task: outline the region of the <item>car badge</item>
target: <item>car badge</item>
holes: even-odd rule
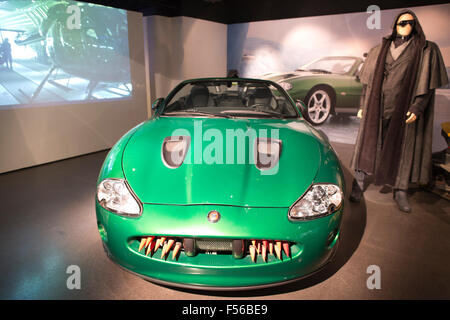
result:
[[[220,213],[217,211],[214,210],[209,212],[207,217],[208,219],[211,223],[215,223],[219,221],[220,217]]]

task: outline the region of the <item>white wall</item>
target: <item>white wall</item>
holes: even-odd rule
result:
[[[227,25],[188,17],[176,17],[150,16],[144,18],[144,31],[148,46],[146,51],[149,67],[149,91],[152,102],[157,98],[166,96],[180,81],[192,78],[211,77],[225,77],[227,73]]]
[[[101,101],[93,103],[82,102],[69,104],[0,110],[0,173],[50,162],[110,148],[124,133],[137,124],[147,119],[152,101],[159,97],[164,97],[182,80],[201,77],[224,77],[227,72],[227,25],[186,17],[171,18],[159,16],[143,17],[140,13],[128,12],[130,63],[133,88],[132,99],[122,100]]]
[[[124,133],[137,124],[147,119],[147,102],[143,34],[143,18],[141,13],[128,12],[130,59],[130,68],[133,87],[133,94],[131,99],[124,100],[102,101],[91,103],[84,102],[61,105],[44,106],[24,108],[13,108],[9,110],[0,110],[0,173],[54,161],[110,148]]]

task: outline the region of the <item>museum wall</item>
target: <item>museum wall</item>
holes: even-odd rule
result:
[[[258,77],[271,72],[291,71],[315,59],[325,56],[356,56],[361,57],[373,47],[380,43],[381,38],[391,33],[393,21],[396,15],[404,9],[380,10],[380,25],[369,29],[367,24],[373,22],[369,18],[372,14],[365,12],[265,21],[229,25],[228,39],[235,39],[236,43],[228,46],[229,68],[238,68],[244,76]],[[408,8],[415,12],[428,40],[435,42],[440,48],[446,66],[450,68],[450,38],[448,34],[450,27],[450,4],[443,4]]]
[[[146,52],[149,66],[150,92],[151,102],[157,98],[166,96],[180,81],[192,78],[211,77],[225,77],[227,72],[227,25],[188,17],[176,17],[150,16],[144,18],[144,30],[147,47]]]
[[[288,74],[297,77],[296,70],[302,72],[306,65],[316,59],[321,59],[329,57],[352,57],[363,58],[364,54],[381,42],[381,38],[391,33],[393,21],[396,15],[405,9],[379,10],[379,26],[375,22],[373,12],[364,12],[278,20],[233,24],[229,25],[228,32],[228,69],[239,69],[241,76],[247,77],[260,77],[282,82],[284,77]],[[443,4],[408,8],[416,13],[427,39],[436,43],[439,47],[450,79],[450,38],[448,34],[450,27],[450,4]],[[436,91],[435,114],[433,144],[433,152],[441,151],[448,146],[441,134],[441,123],[450,120],[450,84]],[[329,117],[328,121],[317,127],[327,133],[331,141],[354,144],[359,126],[359,119],[352,117],[346,119]],[[342,106],[356,109],[359,99],[354,99],[356,104]],[[299,90],[300,82],[296,82],[298,87],[293,89]],[[305,96],[299,95],[300,100],[304,100]],[[306,93],[306,80],[303,84]],[[295,98],[291,89],[289,93]],[[345,92],[349,98],[350,91]],[[345,81],[351,81],[349,77]]]
[[[46,83],[42,90],[37,96],[37,102],[29,104],[25,103],[10,105],[1,103],[0,114],[0,173],[81,155],[110,148],[121,136],[134,126],[147,119],[147,104],[145,66],[143,36],[143,17],[141,13],[127,12],[128,27],[130,31],[128,39],[129,57],[125,57],[127,65],[129,59],[129,73],[131,78],[130,93],[119,99],[98,99],[92,98],[79,101],[52,101],[47,103],[43,100],[39,101],[47,93],[51,98],[50,89],[65,91],[68,95],[74,92],[69,85],[63,88],[61,83],[57,84],[57,77],[53,83],[53,88],[46,88],[52,85]],[[13,50],[13,67],[10,72],[3,65],[1,71],[12,75],[13,71],[17,74],[21,64],[14,60]],[[117,92],[120,88],[108,87],[105,83],[103,87],[105,96]],[[6,89],[0,96],[1,102],[9,101]],[[99,41],[98,48],[102,45],[100,36],[89,31],[93,38]],[[5,81],[5,87],[17,84],[12,81]],[[30,77],[37,77],[35,72],[27,72]],[[35,89],[39,83],[29,81]],[[118,66],[111,64],[110,71]],[[19,79],[25,79],[25,75],[21,74]],[[69,83],[74,79],[63,79]],[[25,84],[19,90],[25,90]],[[55,74],[60,74],[56,69]],[[101,72],[108,68],[102,68]]]
[[[315,59],[327,56],[361,56],[380,41],[381,37],[389,33],[393,18],[401,9],[381,10],[381,26],[371,30],[366,25],[369,14],[365,12],[335,15],[256,22],[227,25],[188,17],[143,16],[139,13],[127,12],[129,55],[122,57],[129,66],[129,81],[130,93],[119,99],[92,99],[60,101],[51,101],[51,85],[45,84],[41,92],[35,88],[46,73],[19,75],[30,77],[34,82],[32,87],[37,98],[34,103],[26,103],[26,99],[16,94],[14,98],[22,101],[15,102],[2,87],[6,68],[1,65],[0,76],[0,173],[72,157],[109,148],[128,130],[149,117],[151,102],[157,98],[166,96],[180,81],[193,78],[226,76],[227,69],[238,69],[242,77],[264,77],[292,71]],[[450,39],[446,33],[450,28],[450,4],[412,8],[417,14],[427,37],[439,45],[448,71],[450,69]],[[439,128],[442,121],[449,119],[450,88],[438,89],[436,100],[435,138],[432,151],[442,150],[445,146]],[[321,127],[331,140],[352,144],[358,130],[359,120],[354,118],[349,124],[340,124],[328,132],[325,124]],[[69,85],[65,88],[61,85],[63,80],[69,82],[75,80],[62,78],[58,70],[51,76],[54,85],[67,91],[67,97],[75,95]],[[124,88],[103,85],[105,97]],[[119,68],[113,63],[105,69],[112,70]],[[0,28],[8,20],[1,17]],[[13,80],[5,88],[12,91]],[[102,37],[94,35],[101,44]]]

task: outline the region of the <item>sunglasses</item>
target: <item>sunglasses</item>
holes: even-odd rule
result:
[[[413,26],[414,24],[414,20],[405,20],[398,22],[397,25],[403,27],[404,27],[409,24],[409,25]]]

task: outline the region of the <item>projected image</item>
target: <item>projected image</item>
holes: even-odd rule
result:
[[[129,97],[132,91],[129,66],[128,27],[126,11],[118,9],[74,1],[48,0],[23,1],[19,0],[0,1],[0,107],[4,109],[11,106],[86,100],[117,99]]]
[[[350,57],[363,58],[365,53],[380,43],[380,39],[393,32],[391,23],[401,8],[380,11],[380,27],[372,29],[367,28],[367,22],[371,15],[366,12],[358,12],[326,16],[322,16],[233,24],[229,25],[229,39],[233,39],[233,46],[228,46],[228,69],[237,69],[242,77],[266,78],[270,77],[276,81],[299,73],[298,71],[313,61],[321,62],[314,67],[310,65],[308,69],[330,72],[334,74],[343,75],[345,70],[339,70],[338,64],[350,66],[337,57]],[[446,30],[450,30],[450,4],[416,7],[412,8],[420,18],[422,26],[427,30],[427,40],[434,41],[439,47],[450,76],[450,38]]]

